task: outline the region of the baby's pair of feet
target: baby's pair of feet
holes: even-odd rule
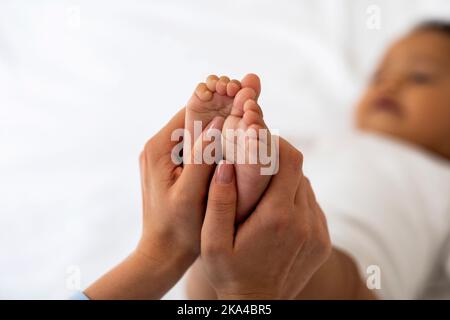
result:
[[[257,102],[261,89],[259,77],[253,74],[248,74],[241,81],[231,80],[227,76],[218,77],[214,75],[209,76],[206,81],[199,84],[195,90],[186,107],[185,127],[193,138],[194,136],[194,121],[200,121],[202,125],[202,131],[217,115],[225,118],[222,130],[223,141],[232,142],[233,153],[224,148],[230,148],[228,143],[223,143],[223,156],[226,161],[234,164],[238,199],[236,211],[236,222],[242,222],[255,206],[269,183],[271,176],[261,174],[261,169],[264,165],[259,156],[256,161],[249,161],[250,152],[249,148],[255,145],[249,142],[253,139],[257,140],[256,145],[265,144],[267,152],[276,152],[271,147],[270,133],[263,119],[263,113]],[[244,132],[256,132],[256,137],[248,134],[244,143],[240,143],[236,136],[230,136],[237,130]],[[267,137],[259,136],[260,129],[266,130]]]

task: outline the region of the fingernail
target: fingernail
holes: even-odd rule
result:
[[[234,174],[234,168],[233,164],[227,163],[223,161],[221,161],[218,166],[216,177],[216,182],[219,184],[228,184],[232,182]]]

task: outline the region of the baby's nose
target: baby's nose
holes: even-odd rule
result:
[[[403,87],[404,81],[399,77],[388,77],[383,80],[380,85],[381,91],[385,92],[387,94],[394,94],[399,91]]]

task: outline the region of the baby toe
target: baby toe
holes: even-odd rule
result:
[[[257,94],[256,93],[253,89],[249,88],[242,88],[236,95],[233,103],[232,114],[232,115],[242,117],[244,112],[244,104],[247,100],[251,99],[253,100],[255,99]]]
[[[208,89],[212,92],[215,92],[216,90],[216,85],[219,79],[216,75],[209,75],[206,80],[206,85]]]
[[[250,88],[254,90],[256,92],[256,96],[255,100],[257,100],[261,92],[261,85],[260,78],[255,74],[249,73],[251,74],[247,74],[241,81],[242,88]]]
[[[261,118],[263,118],[263,112],[261,108],[256,102],[255,100],[249,99],[244,104],[243,109],[244,113],[248,111],[250,111],[258,113]]]
[[[241,88],[241,85],[239,81],[234,79],[227,84],[227,94],[229,97],[233,97],[238,93]]]
[[[263,120],[262,113],[261,109],[254,100],[250,99],[244,103],[244,109],[243,120],[246,125],[249,126],[265,127],[265,124]]]
[[[220,94],[221,95],[226,95],[227,93],[227,86],[230,81],[230,79],[226,76],[221,76],[217,82],[216,85],[216,92]]]
[[[212,99],[213,93],[210,91],[205,83],[199,83],[196,88],[195,93],[198,98],[203,101],[209,101]]]

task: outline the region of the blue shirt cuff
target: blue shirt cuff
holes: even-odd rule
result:
[[[87,297],[82,291],[76,293],[70,297],[70,300],[90,300],[89,297]]]

